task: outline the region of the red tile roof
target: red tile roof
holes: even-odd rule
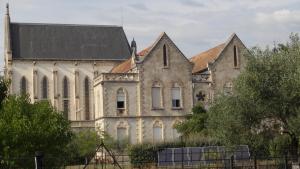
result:
[[[131,68],[132,62],[132,58],[130,58],[125,61],[114,67],[111,71],[111,73],[124,73],[128,72]]]
[[[220,53],[224,48],[226,45],[226,43],[223,43],[219,45],[206,51],[196,55],[191,58],[190,61],[194,63],[194,67],[193,68],[192,73],[196,73],[201,71],[207,68],[208,63],[214,61],[218,57]]]

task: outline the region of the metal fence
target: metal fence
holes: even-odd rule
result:
[[[226,154],[220,155],[221,153],[209,151],[202,155],[198,152],[193,151],[189,151],[182,149],[184,151],[174,151],[170,153],[165,153],[165,158],[159,158],[159,151],[152,161],[146,160],[136,161],[133,163],[131,157],[125,154],[116,153],[113,157],[105,152],[100,156],[90,159],[81,159],[70,161],[64,159],[46,158],[43,159],[42,169],[115,169],[147,168],[155,169],[153,168],[162,169],[176,169],[183,168],[192,169],[196,168],[207,169],[292,169],[293,162],[293,158],[287,155],[286,156],[274,157],[256,156],[250,153],[249,155],[237,157],[234,152],[226,151]],[[33,157],[29,157],[25,158],[16,158],[9,160],[0,159],[0,169],[30,169],[34,168],[35,158]],[[17,163],[16,167],[11,167],[3,162]],[[33,163],[32,167],[23,167],[22,164],[28,166],[29,163]],[[250,152],[238,152],[242,154]],[[56,161],[56,163],[50,162],[52,161]],[[298,164],[294,163],[295,167]]]

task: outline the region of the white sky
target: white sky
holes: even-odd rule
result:
[[[3,67],[3,18],[5,11],[5,3],[9,2],[11,18],[12,22],[54,23],[79,24],[112,25],[123,25],[125,31],[130,44],[133,36],[137,42],[138,51],[150,45],[162,31],[166,32],[184,54],[189,57],[222,43],[234,32],[240,37],[247,47],[273,45],[274,42],[285,42],[291,32],[300,32],[300,0],[150,0],[72,0],[0,0],[0,13],[2,16],[0,22],[0,33],[1,37],[0,50],[2,58],[0,61],[0,66]]]

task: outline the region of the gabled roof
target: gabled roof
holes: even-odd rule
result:
[[[240,40],[234,32],[228,39],[226,42],[221,44],[206,51],[196,55],[191,58],[190,61],[194,63],[194,65],[192,73],[198,73],[203,71],[207,69],[208,67],[208,63],[214,63],[219,57],[223,52],[224,50],[228,45],[235,37],[239,40]],[[243,43],[241,42],[243,46],[247,49]]]
[[[162,32],[158,37],[153,44],[137,53],[137,57],[139,58],[139,63],[143,62],[151,52],[153,49],[161,39],[165,36],[170,39],[166,33],[164,32]],[[111,73],[126,73],[132,69],[132,65],[135,65],[131,63],[133,62],[132,58],[130,58],[125,61],[121,63],[115,67],[111,70]],[[174,45],[185,58],[186,58],[183,54],[177,47],[178,46]],[[187,61],[189,62],[188,58]]]
[[[10,26],[11,30],[12,48],[13,59],[23,59],[46,60],[124,60],[130,57],[131,54],[129,45],[126,36],[122,27],[116,26],[85,25],[53,24],[11,23]]]
[[[194,67],[193,68],[192,73],[196,73],[205,70],[207,68],[207,64],[210,62],[211,62],[217,58],[222,50],[225,48],[225,43],[223,43],[206,51],[196,55],[191,58],[190,61],[194,63]]]

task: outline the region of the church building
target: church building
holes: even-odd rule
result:
[[[185,116],[190,113],[193,106],[199,102],[208,107],[218,93],[225,92],[231,92],[234,78],[236,78],[245,65],[244,52],[248,50],[235,33],[227,41],[213,48],[192,57],[186,57],[166,33],[160,34],[153,44],[141,51],[137,52],[137,45],[134,40],[129,44],[123,28],[119,26],[82,25],[31,23],[16,23],[10,21],[8,5],[5,17],[4,55],[5,63],[5,78],[12,80],[9,88],[10,94],[18,94],[27,93],[32,101],[47,100],[69,120],[73,129],[78,130],[87,128],[104,131],[117,140],[126,140],[131,144],[146,142],[154,143],[175,140],[179,138],[179,133],[174,129],[174,125],[183,121]]]

